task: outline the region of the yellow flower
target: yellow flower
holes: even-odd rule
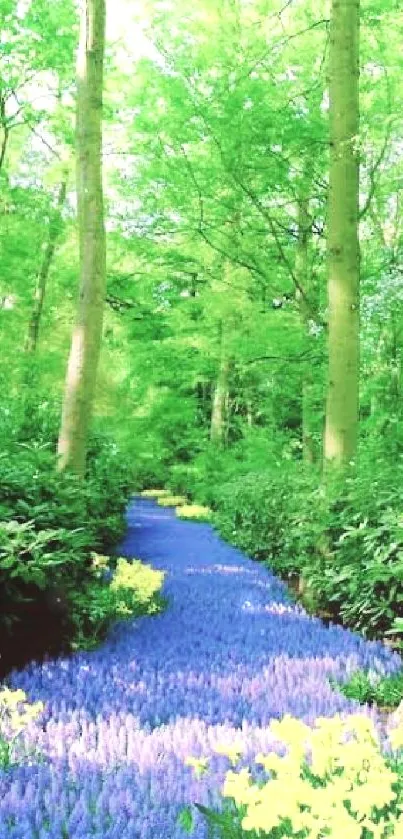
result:
[[[0,691],[0,701],[7,707],[16,707],[20,702],[24,702],[26,699],[26,695],[24,691],[20,689],[13,691],[7,688],[5,688]]]
[[[226,775],[222,792],[224,797],[233,798],[238,805],[244,804],[250,802],[251,780],[250,772],[245,768],[239,772],[229,771]],[[256,799],[260,797],[261,793],[258,787],[254,787],[252,798]]]
[[[403,839],[403,814],[401,814],[397,820],[394,826],[394,828],[393,839]]]
[[[403,839],[403,814],[395,823],[389,818],[388,809],[397,799],[393,787],[399,776],[389,768],[381,752],[380,742],[373,721],[357,713],[344,721],[339,715],[332,719],[322,718],[317,720],[313,729],[290,717],[272,724],[272,732],[288,746],[288,753],[282,757],[274,753],[256,755],[255,761],[263,766],[269,777],[264,785],[253,783],[249,771],[245,769],[238,773],[228,772],[224,786],[223,793],[247,809],[241,825],[246,830],[262,831],[268,834],[288,819],[292,825],[293,835],[302,833],[313,839],[334,838],[361,839],[365,827],[374,839],[385,839],[385,831],[389,825],[394,826],[396,839]],[[322,776],[321,786],[313,786],[306,771],[306,751],[309,747],[312,757],[311,768],[315,775]],[[386,810],[385,818],[375,823],[372,819],[373,810]]]
[[[281,740],[285,743],[294,746],[305,744],[306,740],[311,736],[311,729],[306,724],[299,720],[293,718],[289,715],[285,715],[281,721],[274,720],[271,725],[272,732]]]

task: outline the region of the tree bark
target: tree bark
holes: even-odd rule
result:
[[[60,470],[69,467],[83,477],[85,470],[87,442],[95,392],[97,370],[101,345],[106,278],[105,263],[106,259],[102,178],[102,106],[105,27],[105,0],[83,0],[80,36],[77,64],[77,106],[76,129],[77,167],[77,196],[80,270],[80,286],[78,307],[68,364],[58,448]]]
[[[312,290],[311,271],[309,263],[309,253],[312,234],[312,222],[309,211],[309,196],[312,183],[312,166],[310,161],[305,165],[298,203],[298,235],[295,270],[299,288],[303,290],[303,296],[298,289],[296,296],[298,301],[300,315],[305,334],[305,340],[308,346],[313,341],[309,330],[312,313]],[[303,458],[306,463],[313,464],[316,460],[315,439],[312,427],[312,420],[314,409],[314,379],[311,364],[303,364],[302,377],[302,444]]]
[[[5,94],[0,89],[0,123],[3,133],[0,145],[0,171],[2,170],[5,160],[7,145],[9,137],[9,128],[7,120],[6,109],[6,101]]]
[[[329,347],[328,380],[324,448],[325,464],[333,464],[339,469],[356,457],[358,430],[359,344],[359,249],[358,226],[359,200],[359,154],[358,150],[359,130],[359,0],[332,0],[332,12],[329,61],[330,133],[330,166],[328,216],[328,255]]]
[[[27,353],[34,353],[36,349],[38,340],[40,325],[48,278],[51,265],[55,252],[57,241],[61,231],[61,211],[65,201],[67,186],[67,173],[60,185],[55,211],[49,225],[48,241],[44,252],[41,266],[37,276],[33,305],[32,309],[24,348]]]
[[[227,352],[225,338],[225,328],[223,322],[220,323],[220,357],[216,383],[213,396],[212,407],[210,431],[210,436],[211,442],[219,446],[224,446],[227,434],[228,405],[229,401],[229,384],[230,362]]]

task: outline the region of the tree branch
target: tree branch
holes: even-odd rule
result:
[[[204,209],[203,196],[192,166],[182,144],[180,148],[183,155],[191,178],[197,193],[199,204],[199,218],[198,231],[202,238],[210,247],[235,264],[245,268],[251,272],[257,274],[267,282],[267,274],[261,270],[256,264],[252,264],[242,257],[236,257],[225,250],[211,240],[208,236],[205,230]]]
[[[312,353],[311,350],[307,350],[307,351],[299,355],[293,356],[275,356],[267,355],[261,356],[256,358],[242,361],[245,364],[252,364],[257,362],[266,361],[274,361],[295,362],[302,362],[310,359],[313,360],[319,359],[323,357],[323,354],[317,353]]]

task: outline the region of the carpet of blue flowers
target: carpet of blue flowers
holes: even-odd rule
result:
[[[181,806],[194,802],[214,803],[228,764],[226,758],[212,752],[215,745],[234,742],[245,744],[245,764],[259,751],[280,748],[268,728],[270,720],[289,713],[311,723],[316,716],[356,710],[357,704],[331,689],[327,677],[343,678],[361,666],[383,673],[394,672],[401,661],[380,643],[368,642],[338,626],[327,627],[291,602],[285,586],[265,569],[219,539],[208,525],[179,521],[172,511],[157,507],[153,501],[135,500],[128,510],[128,532],[120,554],[144,559],[167,573],[165,592],[170,602],[165,613],[116,626],[107,641],[95,651],[31,666],[11,676],[10,685],[23,688],[31,701],[42,700],[46,708],[41,720],[32,724],[25,738],[30,755],[22,765],[0,773],[0,839],[175,839],[185,835],[176,819]],[[211,757],[209,774],[199,778],[185,761],[188,756]],[[201,821],[194,835],[200,839],[206,835]],[[377,712],[364,708],[363,712],[373,715]]]

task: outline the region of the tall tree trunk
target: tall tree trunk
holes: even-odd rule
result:
[[[247,397],[246,400],[246,416],[247,426],[249,429],[253,427],[253,402],[251,397]]]
[[[312,316],[312,290],[311,271],[309,261],[309,255],[312,232],[312,222],[309,211],[309,196],[312,183],[312,166],[310,161],[305,165],[298,202],[298,235],[295,270],[299,288],[304,291],[304,296],[297,289],[297,297],[300,315],[305,334],[305,340],[308,347],[312,343],[312,337],[310,333],[310,320]],[[303,458],[306,463],[312,464],[316,461],[316,456],[314,432],[312,428],[312,422],[314,410],[314,378],[311,363],[309,362],[303,366],[302,377],[302,436]]]
[[[105,239],[102,176],[102,106],[105,29],[105,0],[83,0],[77,67],[77,105],[76,128],[77,160],[77,192],[80,274],[80,287],[77,317],[73,333],[67,372],[58,449],[60,469],[68,467],[83,476],[85,469],[87,441],[95,390],[97,370],[101,345],[105,289]]]
[[[331,463],[340,468],[356,456],[358,429],[359,341],[359,250],[358,227],[359,192],[359,154],[358,150],[359,130],[359,0],[332,0],[329,89],[330,105],[330,170],[328,216],[329,363],[324,448],[325,463]]]
[[[10,130],[7,118],[6,109],[6,100],[4,92],[0,89],[0,124],[2,131],[2,138],[0,142],[0,171],[2,170],[5,160],[6,153]]]
[[[213,396],[211,417],[210,434],[210,441],[222,447],[225,443],[227,434],[228,405],[229,399],[229,384],[230,362],[227,352],[226,344],[225,327],[222,321],[220,327],[220,353],[219,366],[216,383]]]
[[[60,186],[55,211],[49,225],[48,239],[44,253],[41,266],[37,276],[33,305],[29,322],[27,334],[24,348],[27,353],[34,353],[36,349],[38,340],[40,325],[48,278],[51,265],[55,252],[57,241],[61,231],[61,211],[65,201],[67,186],[67,173],[63,178]]]

